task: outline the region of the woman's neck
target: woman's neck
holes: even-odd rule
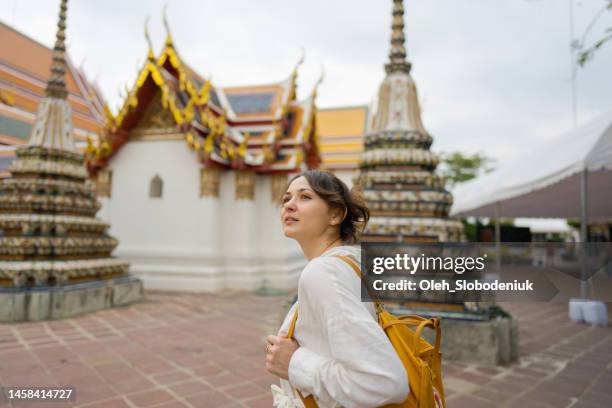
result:
[[[339,236],[331,238],[326,238],[306,243],[304,242],[300,242],[300,245],[307,259],[311,260],[321,255],[329,249],[343,245],[343,243]]]

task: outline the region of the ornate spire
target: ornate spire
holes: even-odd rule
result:
[[[173,42],[170,29],[169,24],[167,20],[167,8],[168,4],[166,3],[163,8],[163,15],[162,13],[163,23],[167,33],[165,42],[167,46],[173,46]]]
[[[56,41],[53,50],[53,60],[51,70],[51,75],[47,82],[46,93],[47,96],[61,99],[65,99],[67,95],[65,76],[66,66],[65,53],[66,49],[65,44],[66,15],[67,7],[67,0],[62,0],[60,7],[59,20],[57,25],[58,29],[56,35]]]
[[[360,174],[356,184],[361,187],[371,216],[362,237],[363,241],[386,242],[419,242],[462,241],[463,226],[460,222],[447,219],[453,196],[444,189],[442,180],[434,173],[440,159],[429,149],[433,140],[422,124],[416,85],[410,74],[411,65],[406,59],[402,0],[394,0],[390,61],[385,66],[387,74],[379,89],[377,107],[366,138],[360,162]]]
[[[297,73],[298,68],[304,63],[305,57],[305,49],[302,45],[301,49],[301,53],[300,58],[296,64],[293,71],[294,75],[298,74]]]
[[[406,59],[406,55],[404,31],[404,25],[403,14],[404,16],[403,0],[393,0],[393,11],[391,44],[391,48],[389,56],[390,62],[385,65],[385,71],[389,74],[395,72],[410,72],[411,64]]]
[[[312,95],[313,99],[312,103],[314,107],[314,98],[317,96],[318,88],[323,81],[324,81],[325,75],[325,71],[323,66],[321,66],[321,72],[319,77],[313,88]]]
[[[149,16],[147,16],[145,20],[144,27],[144,33],[148,46],[148,53],[147,58],[150,62],[155,60],[155,55],[154,55],[152,42],[149,34],[148,27]]]
[[[47,83],[46,94],[39,102],[36,117],[27,144],[18,146],[15,151],[17,158],[10,165],[11,177],[0,180],[0,197],[9,199],[0,200],[0,225],[12,221],[11,228],[0,233],[0,275],[16,293],[23,293],[27,302],[30,287],[37,287],[37,292],[49,294],[49,286],[65,286],[80,291],[75,285],[86,282],[101,282],[112,296],[114,285],[125,282],[130,263],[110,255],[119,242],[108,234],[109,225],[95,216],[101,205],[97,202],[94,184],[89,181],[83,154],[75,147],[72,123],[72,109],[67,97],[66,79],[65,38],[67,0],[61,0],[61,4],[56,41],[53,52],[51,76]],[[62,311],[58,314],[48,306],[41,304],[36,319],[61,318],[69,316],[73,312]],[[102,144],[102,155],[110,147],[106,139]],[[20,319],[31,319],[27,312],[21,314]],[[92,142],[88,139],[88,152],[92,155]],[[105,180],[98,178],[102,185]]]

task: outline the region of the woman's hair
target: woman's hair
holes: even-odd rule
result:
[[[362,196],[354,191],[350,190],[344,182],[331,172],[318,170],[308,170],[296,175],[290,179],[283,193],[284,194],[292,182],[299,177],[305,177],[313,191],[325,201],[329,205],[330,209],[339,209],[345,215],[340,225],[340,238],[344,243],[351,244],[357,243],[363,230],[369,219],[370,212]]]

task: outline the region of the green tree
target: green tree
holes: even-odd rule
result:
[[[488,173],[494,170],[494,165],[495,161],[481,152],[470,155],[459,152],[441,153],[441,159],[440,174],[446,181],[447,186],[451,187],[455,185],[475,178],[483,173]]]
[[[592,59],[596,51],[601,48],[604,44],[611,40],[612,40],[612,27],[608,27],[604,32],[604,36],[589,47],[579,52],[578,57],[578,65],[583,66],[591,59]],[[578,49],[584,48],[584,40],[586,36],[595,23],[603,13],[605,11],[612,11],[612,0],[606,0],[608,3],[600,12],[596,14],[583,35],[581,41],[577,45]]]

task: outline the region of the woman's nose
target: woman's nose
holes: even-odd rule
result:
[[[284,206],[285,210],[290,211],[296,210],[295,209],[296,206],[294,198],[291,198],[284,203]]]

